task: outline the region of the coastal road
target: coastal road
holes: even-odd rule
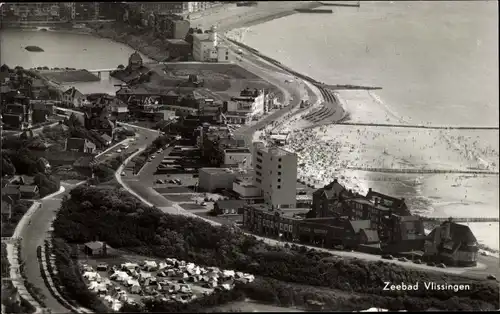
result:
[[[20,226],[21,230],[20,235],[21,239],[21,257],[25,264],[26,276],[28,281],[36,287],[45,297],[45,301],[47,308],[51,309],[53,313],[69,313],[67,309],[55,299],[46,285],[41,274],[37,256],[37,247],[43,244],[48,235],[48,231],[61,205],[63,197],[68,195],[79,183],[72,184],[63,182],[60,184],[65,188],[64,192],[49,198],[40,200],[42,206],[34,212],[28,221],[30,221],[29,225]],[[158,135],[157,131],[136,127],[135,126],[136,134],[139,135],[136,141],[130,144],[129,151],[150,144]]]
[[[234,132],[236,134],[242,135],[250,149],[252,148],[252,138],[254,133],[258,130],[276,121],[283,116],[291,112],[294,107],[299,105],[301,100],[301,94],[299,88],[299,82],[295,79],[293,83],[285,83],[285,79],[294,76],[291,74],[284,74],[281,68],[278,72],[276,67],[267,63],[251,53],[246,53],[243,55],[238,55],[237,52],[240,48],[229,41],[225,40],[224,36],[219,36],[227,45],[232,54],[241,59],[237,64],[262,78],[283,91],[284,97],[284,103],[288,105],[267,115],[251,126],[243,126]]]

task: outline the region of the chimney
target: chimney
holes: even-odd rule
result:
[[[370,194],[372,192],[372,188],[369,188],[368,192],[369,191]]]
[[[102,248],[102,254],[103,256],[107,256],[107,246],[106,242],[101,242],[103,243]]]
[[[338,181],[336,177],[333,181],[333,183],[338,183]]]
[[[379,198],[375,198],[374,201],[375,205],[378,205],[379,203]]]

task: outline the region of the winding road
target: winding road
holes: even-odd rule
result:
[[[21,241],[21,257],[25,264],[25,271],[27,280],[37,288],[44,295],[46,307],[51,309],[52,313],[68,313],[68,309],[63,306],[52,294],[46,285],[41,274],[40,267],[37,257],[37,247],[42,245],[49,235],[48,232],[51,226],[52,222],[55,218],[62,202],[62,199],[70,193],[73,189],[86,181],[75,183],[67,183],[63,182],[64,192],[48,198],[40,200],[41,207],[32,214],[28,221],[32,222],[28,225],[19,225]],[[135,127],[138,138],[129,145],[129,150],[147,146],[157,137],[158,131]],[[105,154],[101,154],[100,159],[105,158]]]

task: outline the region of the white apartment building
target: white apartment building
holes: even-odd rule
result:
[[[216,46],[217,46],[216,34],[212,33],[207,34],[193,34],[193,57],[195,61],[206,62],[211,62],[217,60],[217,50]]]
[[[215,27],[212,27],[210,33],[198,34],[193,34],[193,57],[195,61],[206,62],[229,62],[229,51],[228,47],[219,44],[217,36],[217,32]]]
[[[226,114],[225,112],[224,115],[228,123],[241,124],[246,124],[250,122],[253,117],[261,115],[264,113],[265,99],[265,95],[263,91],[260,91],[258,96],[254,97],[253,96],[233,97],[228,101]]]
[[[282,148],[278,147],[266,147],[264,143],[260,142],[254,143],[253,160],[253,165],[255,172],[254,181],[254,185],[261,189],[265,203],[275,208],[295,208],[296,204],[297,165],[297,155]]]
[[[217,51],[217,61],[220,62],[229,62],[229,51],[228,47],[221,45],[220,45],[216,47]]]

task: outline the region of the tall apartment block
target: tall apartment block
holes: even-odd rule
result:
[[[254,143],[253,158],[253,166],[256,174],[254,178],[254,185],[260,188],[266,203],[274,208],[295,208],[296,204],[297,165],[297,155],[280,147],[266,146],[261,142]]]

